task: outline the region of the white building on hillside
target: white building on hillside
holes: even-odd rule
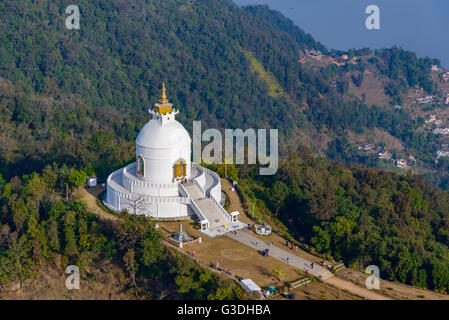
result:
[[[228,214],[221,204],[222,199],[220,178],[216,173],[191,162],[191,138],[185,128],[174,117],[179,113],[167,99],[165,85],[162,86],[162,97],[153,110],[148,110],[153,117],[141,130],[136,140],[136,162],[114,172],[107,178],[107,195],[105,201],[105,205],[114,211],[119,212],[125,209],[131,214],[143,214],[156,220],[177,220],[197,217],[200,221],[202,231],[210,229],[229,231],[232,227],[236,228],[238,211]]]
[[[397,167],[405,169],[408,166],[406,160],[404,159],[400,159],[396,160],[396,165]]]
[[[90,187],[96,187],[97,185],[97,178],[93,176],[88,176],[87,179],[87,186]]]

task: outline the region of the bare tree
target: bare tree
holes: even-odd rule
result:
[[[149,210],[149,203],[145,201],[146,200],[142,197],[137,197],[132,199],[127,199],[126,198],[125,203],[131,207],[132,213],[136,215],[141,214],[146,214]]]

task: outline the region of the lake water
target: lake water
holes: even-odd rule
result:
[[[449,69],[449,0],[373,0],[369,1],[363,0],[234,0],[238,5],[261,4],[267,4],[273,9],[280,11],[306,32],[311,34],[314,38],[329,48],[343,50],[366,47],[376,48],[389,47],[396,45],[415,52],[420,56],[427,56],[439,59],[445,67]],[[380,10],[380,30],[368,30],[365,26],[365,21],[368,16],[364,11],[368,5],[377,5]]]

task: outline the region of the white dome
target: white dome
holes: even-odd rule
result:
[[[157,115],[144,126],[140,132],[136,140],[136,152],[137,172],[142,179],[151,183],[158,184],[166,184],[173,183],[175,179],[190,176],[191,168],[191,139],[186,129],[178,122],[174,118],[174,113],[166,115]],[[180,173],[179,170],[184,171],[184,175],[174,175]],[[180,169],[180,165],[185,169]]]
[[[174,120],[161,125],[157,121],[153,119],[148,122],[142,129],[139,134],[136,140],[136,144],[142,147],[152,149],[171,149],[178,145],[183,145],[187,144],[190,145],[191,141],[190,135],[187,131],[178,121]]]
[[[173,108],[172,104],[168,102],[165,92],[165,85],[163,85],[161,103],[156,103],[154,109],[148,112],[154,116],[141,130],[136,140],[136,172],[139,178],[153,184],[166,184],[177,183],[190,176],[191,170],[191,143],[192,141],[188,132],[174,117],[180,112]]]

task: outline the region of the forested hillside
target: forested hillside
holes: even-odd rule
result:
[[[168,286],[173,298],[232,298],[240,295],[230,284],[163,248],[158,234],[149,221],[125,215],[125,223],[115,227],[103,225],[81,203],[70,198],[71,189],[84,183],[86,172],[95,172],[102,180],[114,169],[134,159],[134,138],[149,117],[146,112],[158,98],[161,83],[166,82],[169,100],[180,110],[179,119],[188,130],[193,120],[202,120],[206,128],[278,128],[280,132],[281,158],[286,159],[276,177],[257,177],[246,165],[239,169],[242,189],[257,202],[258,211],[279,221],[297,237],[301,237],[320,254],[331,255],[352,265],[378,264],[384,277],[415,285],[444,291],[449,289],[449,195],[411,174],[401,176],[349,163],[356,162],[376,166],[374,158],[360,153],[348,137],[349,133],[364,136],[378,129],[404,146],[403,153],[413,152],[432,183],[448,187],[449,160],[435,163],[435,153],[442,143],[441,138],[423,129],[424,120],[409,109],[393,109],[394,104],[402,104],[407,91],[423,88],[422,94],[438,94],[438,87],[430,75],[430,66],[439,62],[398,48],[385,49],[374,52],[368,49],[340,52],[324,47],[282,15],[263,6],[239,7],[229,0],[120,0],[114,1],[80,0],[76,3],[81,11],[81,30],[67,30],[65,24],[67,3],[63,1],[21,1],[5,0],[0,2],[0,223],[0,283],[27,282],[39,267],[57,259],[87,267],[105,259],[111,259],[138,282],[125,284],[140,295],[153,298],[162,292],[141,287],[145,279],[154,279],[155,288]],[[374,105],[350,92],[349,87],[360,88],[370,74],[375,74],[383,86],[373,94],[386,95],[386,105]],[[327,57],[361,57],[357,64],[308,65],[299,63],[305,48],[319,50]],[[314,155],[325,155],[348,165],[306,157],[307,151],[297,145],[311,146]],[[160,270],[169,271],[165,278]]]
[[[170,101],[182,110],[178,119],[189,129],[193,120],[203,120],[209,128],[280,128],[282,156],[287,156],[290,147],[302,144],[312,147],[316,153],[343,161],[354,161],[374,165],[373,161],[358,155],[344,139],[348,131],[363,135],[376,127],[400,140],[431,171],[430,178],[441,185],[445,184],[443,169],[435,166],[434,155],[439,144],[437,138],[419,130],[420,124],[408,112],[398,113],[384,106],[371,106],[348,95],[347,75],[357,72],[356,83],[363,83],[363,73],[373,68],[389,81],[385,89],[393,101],[401,99],[400,94],[409,87],[420,85],[431,94],[435,89],[429,75],[430,65],[438,62],[431,59],[418,59],[415,54],[396,48],[376,52],[375,58],[353,65],[312,68],[299,63],[303,49],[313,49],[337,57],[343,52],[328,50],[282,15],[263,6],[239,7],[229,0],[186,1],[162,0],[105,2],[84,0],[77,3],[81,13],[81,29],[68,31],[65,26],[67,4],[62,1],[7,1],[0,2],[0,53],[1,125],[0,132],[2,173],[8,177],[41,169],[52,160],[82,167],[93,165],[103,178],[109,168],[132,159],[132,145],[126,144],[135,138],[139,129],[148,119],[146,111],[156,100],[162,82],[166,82]],[[368,55],[370,50],[349,50],[349,56]]]
[[[124,279],[120,284],[124,291],[129,291],[134,298],[157,299],[164,297],[171,299],[236,299],[244,293],[230,280],[224,279],[201,267],[187,258],[163,246],[161,232],[154,227],[154,223],[144,217],[123,213],[118,221],[110,223],[99,220],[97,216],[89,212],[84,202],[72,198],[71,194],[74,188],[85,184],[86,175],[84,171],[62,166],[53,165],[45,168],[42,173],[15,177],[8,182],[0,176],[0,292],[13,285],[25,291],[38,276],[40,268],[62,266],[58,273],[63,272],[68,264],[79,266],[82,280],[95,279],[95,273],[91,271],[98,265],[108,261],[123,270]]]
[[[372,264],[379,266],[382,279],[400,282],[447,293],[449,288],[449,192],[433,187],[421,177],[411,175],[401,176],[395,173],[354,165],[348,167],[322,158],[314,158],[303,148],[300,156],[293,156],[283,163],[277,176],[273,179],[259,176],[255,170],[241,169],[229,169],[230,174],[237,179],[247,204],[255,203],[255,215],[261,220],[277,226],[278,230],[289,233],[295,238],[311,248],[311,252],[321,254],[324,258],[342,260],[352,268],[362,270]]]
[[[293,60],[304,47],[321,47],[311,38],[296,28],[278,28],[269,20],[265,21],[249,11],[241,9],[228,1],[155,1],[114,1],[105,6],[99,1],[82,1],[78,3],[82,18],[80,31],[65,29],[64,3],[44,2],[38,3],[5,1],[0,8],[5,19],[2,24],[1,60],[0,75],[16,83],[22,81],[26,91],[46,92],[57,88],[66,93],[81,95],[86,104],[95,107],[111,106],[123,112],[134,110],[143,112],[151,106],[149,99],[158,94],[161,82],[166,81],[172,102],[183,107],[184,114],[189,120],[204,116],[214,125],[254,126],[259,124],[251,111],[256,106],[264,118],[262,123],[281,124],[277,112],[287,115],[288,109],[286,99],[271,99],[267,96],[263,80],[246,71],[248,63],[243,51],[250,51],[267,69],[274,69],[297,82],[299,66],[290,71],[288,60]]]
[[[82,167],[92,160],[82,156],[92,148],[92,141],[83,141],[85,132],[102,134],[102,139],[117,140],[121,146],[135,137],[141,124],[148,120],[147,110],[154,103],[162,82],[166,81],[170,101],[181,109],[180,120],[190,129],[192,120],[204,119],[210,127],[274,127],[292,129],[300,117],[293,101],[284,94],[273,97],[268,94],[266,82],[255,73],[248,72],[249,62],[245,55],[249,52],[264,65],[280,72],[288,79],[293,79],[291,87],[300,82],[297,75],[302,73],[300,66],[291,69],[291,62],[297,58],[299,51],[305,47],[323,47],[293,25],[281,28],[275,26],[273,19],[284,20],[281,15],[271,14],[273,18],[265,20],[247,10],[243,10],[229,1],[115,1],[103,6],[102,1],[80,1],[81,30],[65,30],[65,3],[50,1],[33,2],[29,1],[3,1],[0,5],[0,13],[3,18],[0,27],[0,76],[13,84],[2,85],[2,133],[4,154],[0,157],[4,166],[25,159],[36,159],[42,163],[49,158],[70,161],[60,140],[78,140],[79,149],[70,155]],[[29,150],[27,146],[35,144],[46,146]],[[94,150],[101,154],[111,152],[104,150]],[[14,135],[17,130],[23,131],[23,135]],[[132,152],[125,152],[130,159]],[[294,90],[286,86],[285,91]],[[29,169],[36,168],[29,163]],[[11,176],[5,169],[4,174]]]

